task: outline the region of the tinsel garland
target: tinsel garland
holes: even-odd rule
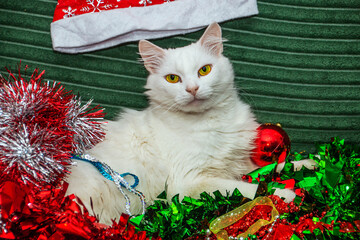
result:
[[[65,183],[56,188],[50,187],[46,190],[40,191],[27,186],[21,186],[17,183],[13,181],[6,181],[0,183],[0,198],[1,212],[0,239],[46,239],[53,240],[76,239],[92,239],[105,240],[109,239],[124,240],[147,240],[145,232],[136,232],[134,226],[128,223],[128,215],[122,215],[119,221],[110,226],[99,224],[96,218],[90,215],[80,199],[73,195],[64,197],[68,185]]]
[[[0,171],[3,173],[0,178],[11,175],[13,180],[17,180],[21,183],[28,184],[41,188],[50,184],[56,185],[67,172],[67,166],[71,164],[70,157],[72,153],[81,153],[85,150],[91,148],[103,139],[105,134],[101,125],[101,121],[104,116],[103,110],[98,107],[89,108],[91,101],[81,105],[81,99],[70,92],[65,91],[64,87],[59,83],[42,81],[45,71],[40,72],[36,68],[30,77],[23,77],[20,65],[17,75],[8,70],[10,76],[6,78],[0,75]]]

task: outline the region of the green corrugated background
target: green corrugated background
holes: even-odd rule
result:
[[[339,136],[353,143],[360,143],[360,0],[330,0],[324,1],[302,0],[260,0],[258,4],[260,14],[254,17],[232,21],[222,24],[224,37],[228,39],[225,45],[225,54],[232,60],[236,74],[236,81],[242,99],[251,104],[260,122],[280,122],[288,133],[292,141],[294,151],[313,150],[313,143],[327,141],[334,136]],[[38,67],[46,70],[46,79],[60,81],[70,90],[80,94],[84,99],[94,98],[96,102],[106,108],[107,117],[111,118],[124,107],[142,109],[148,105],[143,93],[143,87],[147,73],[138,60],[136,42],[108,49],[80,55],[70,55],[53,52],[49,30],[56,1],[50,0],[1,0],[0,5],[0,66],[7,66],[15,72],[20,59],[23,66],[30,65],[31,69]],[[183,46],[199,38],[203,32],[197,32],[191,34],[153,41],[159,45],[165,47]],[[7,75],[5,70],[1,67],[1,73]]]

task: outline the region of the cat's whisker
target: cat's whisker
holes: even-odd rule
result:
[[[220,84],[216,85],[214,85],[212,86],[213,90],[214,91],[218,90],[218,91],[222,92],[225,90],[221,89],[220,89],[217,87],[222,85]],[[237,91],[239,89],[236,87],[226,87],[227,92],[229,90],[233,90]]]
[[[255,101],[251,95],[252,94],[250,94],[243,88],[238,88],[238,92],[241,99],[246,100],[246,102],[250,104],[254,110],[256,110],[256,106]]]
[[[169,105],[168,105],[167,109],[163,112],[161,113],[164,114],[165,114],[169,112],[170,111],[177,112],[181,110],[177,108],[178,103],[176,102],[175,102],[173,103]]]
[[[154,106],[151,107],[149,112],[152,112],[162,107],[161,105],[157,105],[157,106],[154,107]]]

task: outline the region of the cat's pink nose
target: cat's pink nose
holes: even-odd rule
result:
[[[199,88],[199,86],[195,86],[191,87],[188,87],[187,86],[186,91],[194,96],[195,96]]]

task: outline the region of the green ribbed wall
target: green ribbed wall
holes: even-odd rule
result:
[[[349,142],[360,143],[360,0],[336,0],[319,1],[305,0],[263,0],[258,2],[260,14],[255,17],[232,21],[222,24],[224,37],[228,39],[225,45],[225,54],[232,60],[236,74],[236,82],[242,99],[251,104],[260,122],[280,122],[289,134],[293,144],[293,151],[312,150],[313,143],[327,141],[335,135],[344,138]],[[87,54],[71,55],[57,53],[52,50],[49,29],[56,1],[48,0],[14,0],[0,2],[0,66],[7,66],[14,70],[21,59],[23,65],[30,65],[31,69],[38,67],[46,70],[46,79],[60,81],[70,90],[80,94],[85,99],[94,98],[95,102],[105,107],[110,119],[124,107],[141,109],[147,106],[146,99],[142,93],[147,71],[138,62],[136,42]],[[165,47],[183,46],[199,38],[203,32],[154,41],[158,45]],[[1,67],[1,73],[6,75],[6,71]]]

